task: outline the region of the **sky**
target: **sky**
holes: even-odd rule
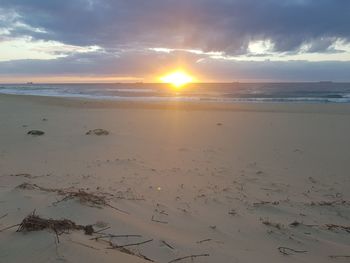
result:
[[[180,68],[192,75],[201,82],[261,81],[350,81],[350,0],[344,0],[93,0],[0,0],[0,83],[26,81],[49,82],[157,82],[160,76]]]

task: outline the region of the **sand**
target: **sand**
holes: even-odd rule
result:
[[[45,230],[25,233],[16,232],[16,227],[0,232],[0,262],[150,262],[136,255],[142,255],[156,262],[169,262],[175,259],[192,255],[204,255],[176,262],[348,262],[350,258],[350,174],[350,105],[318,104],[233,104],[197,103],[137,103],[0,95],[0,229],[20,223],[32,211],[45,218],[60,219],[65,218],[82,225],[94,225],[95,231],[104,230],[89,237],[81,231],[70,231],[59,235],[59,243],[54,232]],[[67,196],[67,192],[84,191],[102,198],[107,202],[98,204]],[[146,241],[150,242],[127,247],[134,255],[130,255],[119,249],[111,249],[111,244],[121,246]],[[96,129],[105,129],[108,134],[98,136],[87,132]],[[45,131],[43,136],[27,135],[30,130]],[[111,235],[140,235],[133,237],[108,237]],[[93,240],[103,232],[107,237]]]

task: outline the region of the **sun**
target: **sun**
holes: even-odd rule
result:
[[[179,88],[194,81],[194,78],[188,74],[182,71],[176,71],[167,75],[160,77],[160,80],[164,83],[168,83],[173,85],[174,87]]]

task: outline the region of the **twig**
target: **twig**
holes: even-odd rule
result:
[[[174,247],[173,247],[165,241],[163,240],[161,240],[162,243],[171,249],[174,249]]]
[[[8,213],[4,214],[4,215],[0,217],[0,219],[4,218],[9,214]]]
[[[128,212],[120,209],[109,204],[107,204],[105,205],[116,210],[123,213],[128,214],[130,214]]]
[[[108,227],[106,227],[96,231],[93,232],[95,233],[99,233],[106,230],[112,228],[110,226]]]
[[[153,222],[161,223],[164,224],[168,224],[168,222],[166,221],[162,221],[154,219],[154,214],[151,219]]]
[[[285,255],[290,255],[293,253],[288,253],[289,250],[289,252],[300,253],[305,253],[308,251],[304,250],[295,250],[291,248],[285,247],[278,247],[279,252]]]
[[[131,246],[135,246],[140,245],[154,241],[152,240],[154,239],[151,239],[141,242],[128,244],[119,246],[120,245],[112,245],[112,248],[122,248]]]
[[[333,259],[342,258],[350,258],[350,255],[330,255],[329,257]]]
[[[83,243],[77,241],[69,240],[71,242],[82,246],[96,250],[101,250],[99,249],[94,247]]]
[[[98,240],[98,239],[110,237],[111,238],[126,237],[143,237],[140,235],[117,235],[108,234],[104,235],[92,238],[89,240]]]
[[[179,261],[186,259],[191,258],[192,261],[194,259],[192,258],[201,257],[207,257],[210,255],[208,254],[200,254],[198,255],[192,255],[183,257],[177,258],[168,262],[169,263],[171,263]]]
[[[197,241],[196,243],[200,244],[201,243],[210,241],[213,239],[205,239],[203,240]]]
[[[54,230],[57,240],[57,244],[61,243],[60,242],[59,237],[59,233],[58,235],[57,229],[54,228],[53,230]]]
[[[21,225],[22,224],[17,224],[15,225],[14,225],[1,229],[0,232],[2,232],[9,229],[16,227]]]

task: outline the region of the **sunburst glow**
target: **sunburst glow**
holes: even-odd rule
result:
[[[168,83],[173,85],[174,87],[179,88],[185,85],[194,81],[194,78],[188,74],[182,71],[176,71],[162,77],[159,79],[164,83]]]

